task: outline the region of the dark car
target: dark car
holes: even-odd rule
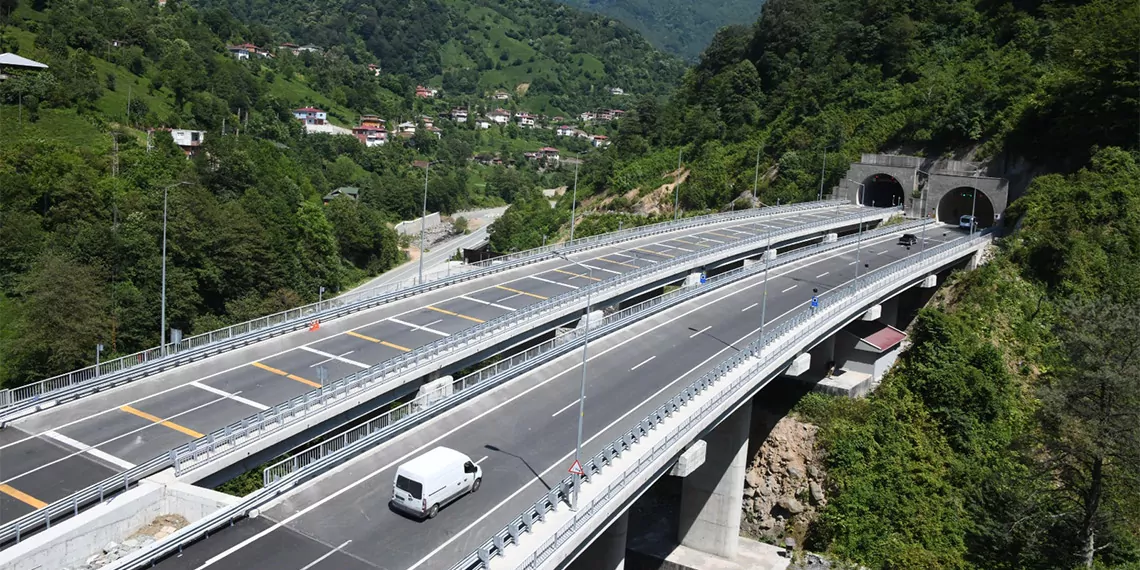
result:
[[[918,243],[918,237],[912,234],[903,234],[900,238],[898,244],[908,246],[914,245]]]

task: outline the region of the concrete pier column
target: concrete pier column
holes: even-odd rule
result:
[[[624,570],[628,530],[628,511],[612,522],[610,526],[601,533],[594,542],[569,565],[570,570]]]
[[[896,326],[898,322],[900,300],[897,296],[884,301],[882,304],[881,316],[879,320],[885,324],[892,326]]]
[[[678,540],[681,545],[727,559],[734,559],[738,549],[745,475],[747,466],[747,448],[750,425],[751,406],[745,405],[728,417],[706,437],[707,446],[705,464],[683,479]]]

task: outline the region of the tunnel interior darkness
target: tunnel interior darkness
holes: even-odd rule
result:
[[[887,174],[876,174],[867,178],[864,183],[864,190],[862,204],[867,206],[880,207],[891,207],[902,203],[904,199],[904,192],[901,184],[894,177]]]
[[[961,216],[971,214],[972,204],[979,229],[992,226],[994,222],[994,208],[992,203],[985,193],[970,187],[958,187],[945,194],[939,202],[937,212],[938,221],[957,225]],[[977,195],[977,203],[973,204],[975,190]]]

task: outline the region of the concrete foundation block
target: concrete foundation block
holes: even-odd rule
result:
[[[452,395],[454,381],[452,376],[448,375],[435,380],[428,382],[421,386],[418,392],[417,399],[423,406],[428,406],[445,398]]]
[[[701,283],[701,272],[695,272],[689,274],[686,278],[683,287],[690,287],[699,286]]]
[[[934,275],[928,275],[923,281],[920,286],[922,288],[927,289],[936,287],[938,283],[938,277],[935,273]]]
[[[836,233],[827,233],[824,237],[822,243],[833,243],[837,241],[838,237]]]
[[[587,321],[591,328],[597,328],[604,317],[604,312],[600,310],[594,310],[581,318],[575,328],[580,329],[585,328]]]
[[[706,457],[707,445],[704,440],[698,440],[682,453],[677,462],[670,470],[669,475],[680,477],[686,477],[691,474],[698,468],[704,464]]]
[[[809,370],[811,363],[811,353],[802,353],[796,357],[785,372],[785,375],[794,377],[802,375]]]
[[[775,260],[777,256],[778,250],[773,248],[774,249],[769,249],[765,251],[761,259],[767,261]]]
[[[879,319],[882,315],[882,305],[876,305],[871,307],[866,311],[862,317],[862,320],[867,321],[874,321]]]

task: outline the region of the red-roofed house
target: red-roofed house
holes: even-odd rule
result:
[[[437,88],[432,88],[421,86],[417,86],[415,94],[416,97],[425,98],[433,98],[437,96],[439,91]]]
[[[352,129],[353,135],[367,147],[381,146],[387,143],[387,131],[382,127],[360,125]]]
[[[557,127],[556,132],[557,136],[574,136],[576,130],[571,126],[564,125]]]
[[[560,154],[558,149],[551,147],[544,147],[538,151],[544,159],[551,161],[560,161]]]
[[[594,135],[592,138],[592,144],[594,147],[601,148],[609,145],[610,143],[607,136],[603,135]]]
[[[322,125],[327,123],[327,112],[313,107],[296,108],[293,112],[295,118],[307,125]]]

